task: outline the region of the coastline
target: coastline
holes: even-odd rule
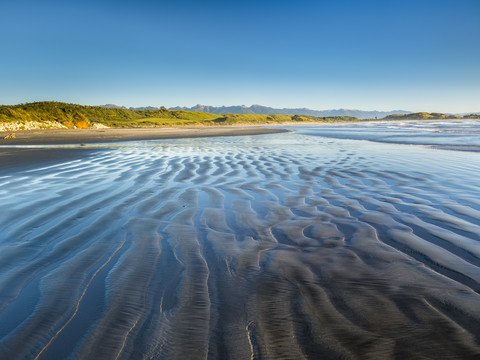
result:
[[[214,128],[206,127],[164,128],[117,128],[95,129],[53,129],[16,131],[14,139],[3,139],[10,132],[0,132],[0,176],[4,176],[16,171],[26,171],[41,167],[54,165],[62,162],[83,159],[99,151],[103,151],[106,149],[72,148],[61,148],[60,152],[58,148],[35,148],[35,145],[65,145],[69,144],[76,145],[142,140],[170,139],[227,136],[257,135],[286,132],[289,130],[264,128],[259,126],[223,126]],[[30,147],[22,147],[25,145]]]
[[[4,139],[10,132],[0,131],[0,145],[4,146],[13,145],[47,145],[99,143],[103,143],[123,141],[188,138],[227,136],[256,135],[286,132],[289,130],[267,128],[259,126],[220,126],[216,127],[187,127],[165,128],[117,128],[95,129],[62,129],[30,130],[16,131],[14,139]]]

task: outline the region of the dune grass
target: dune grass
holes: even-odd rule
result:
[[[31,103],[9,106],[0,106],[0,122],[55,122],[70,128],[81,128],[90,127],[94,124],[100,124],[111,127],[147,127],[192,126],[237,125],[249,125],[276,124],[294,122],[326,122],[349,121],[359,121],[353,117],[332,117],[328,118],[294,115],[267,115],[245,114],[230,114],[222,115],[199,112],[176,110],[168,110],[164,108],[157,110],[135,110],[111,108],[105,108],[97,106],[87,106],[49,101]]]

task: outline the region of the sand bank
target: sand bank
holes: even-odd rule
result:
[[[5,145],[70,144],[111,142],[137,140],[171,139],[176,138],[189,138],[223,136],[252,135],[284,132],[287,130],[277,129],[271,129],[255,126],[221,126],[217,127],[193,127],[171,128],[118,128],[96,129],[57,129],[39,130],[17,131],[14,139],[4,139],[10,132],[0,132],[0,145]]]

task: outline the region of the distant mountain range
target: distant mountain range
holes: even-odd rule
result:
[[[356,117],[360,119],[372,119],[376,118],[380,119],[393,114],[408,114],[412,112],[403,110],[385,111],[369,111],[346,109],[324,110],[314,110],[306,108],[285,108],[281,109],[263,106],[261,105],[253,105],[249,107],[244,105],[236,106],[225,106],[217,107],[198,104],[192,107],[172,107],[168,110],[180,110],[202,112],[217,114],[251,114],[274,115],[303,115],[319,117],[346,116]],[[129,110],[158,110],[161,108],[149,106],[147,107],[130,107]],[[125,107],[112,104],[100,105],[105,108],[109,108],[128,109]]]
[[[103,108],[110,109],[114,109],[133,110],[160,110],[160,108],[158,107],[149,106],[145,107],[130,107],[128,108],[124,106],[120,106],[113,104],[106,104],[104,105],[100,105],[98,106]]]
[[[277,115],[303,115],[319,117],[344,116],[349,116],[356,117],[360,119],[373,118],[382,118],[394,114],[407,114],[412,112],[402,110],[386,111],[369,111],[346,109],[324,110],[314,110],[306,108],[285,108],[281,109],[268,107],[260,105],[253,105],[249,107],[243,105],[239,106],[225,106],[217,107],[198,104],[190,108],[186,107],[174,107],[169,110],[175,110],[198,111],[219,114],[254,114]]]
[[[257,105],[253,105],[248,107],[244,105],[234,106],[224,106],[218,107],[198,104],[192,107],[172,107],[167,110],[179,110],[201,112],[216,114],[249,114],[272,115],[302,115],[318,117],[323,117],[346,116],[355,117],[359,119],[382,119],[388,116],[397,115],[413,114],[413,112],[404,110],[382,111],[369,111],[353,109],[314,110],[306,108],[285,108],[281,109]],[[119,106],[112,104],[106,104],[99,107],[110,109],[148,110],[160,110],[160,107],[146,106],[148,107],[132,107],[128,108],[124,106]],[[471,111],[467,113],[449,113],[448,115],[464,116],[472,114]],[[472,113],[479,115],[480,113]]]

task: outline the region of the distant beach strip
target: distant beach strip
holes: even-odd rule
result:
[[[9,132],[0,132],[0,145],[35,145],[58,144],[72,144],[114,142],[120,141],[143,140],[208,137],[225,136],[256,135],[286,132],[288,130],[267,128],[258,126],[226,126],[206,127],[198,126],[196,127],[166,128],[117,128],[95,129],[54,129],[22,131],[15,132],[15,138],[5,139]]]

